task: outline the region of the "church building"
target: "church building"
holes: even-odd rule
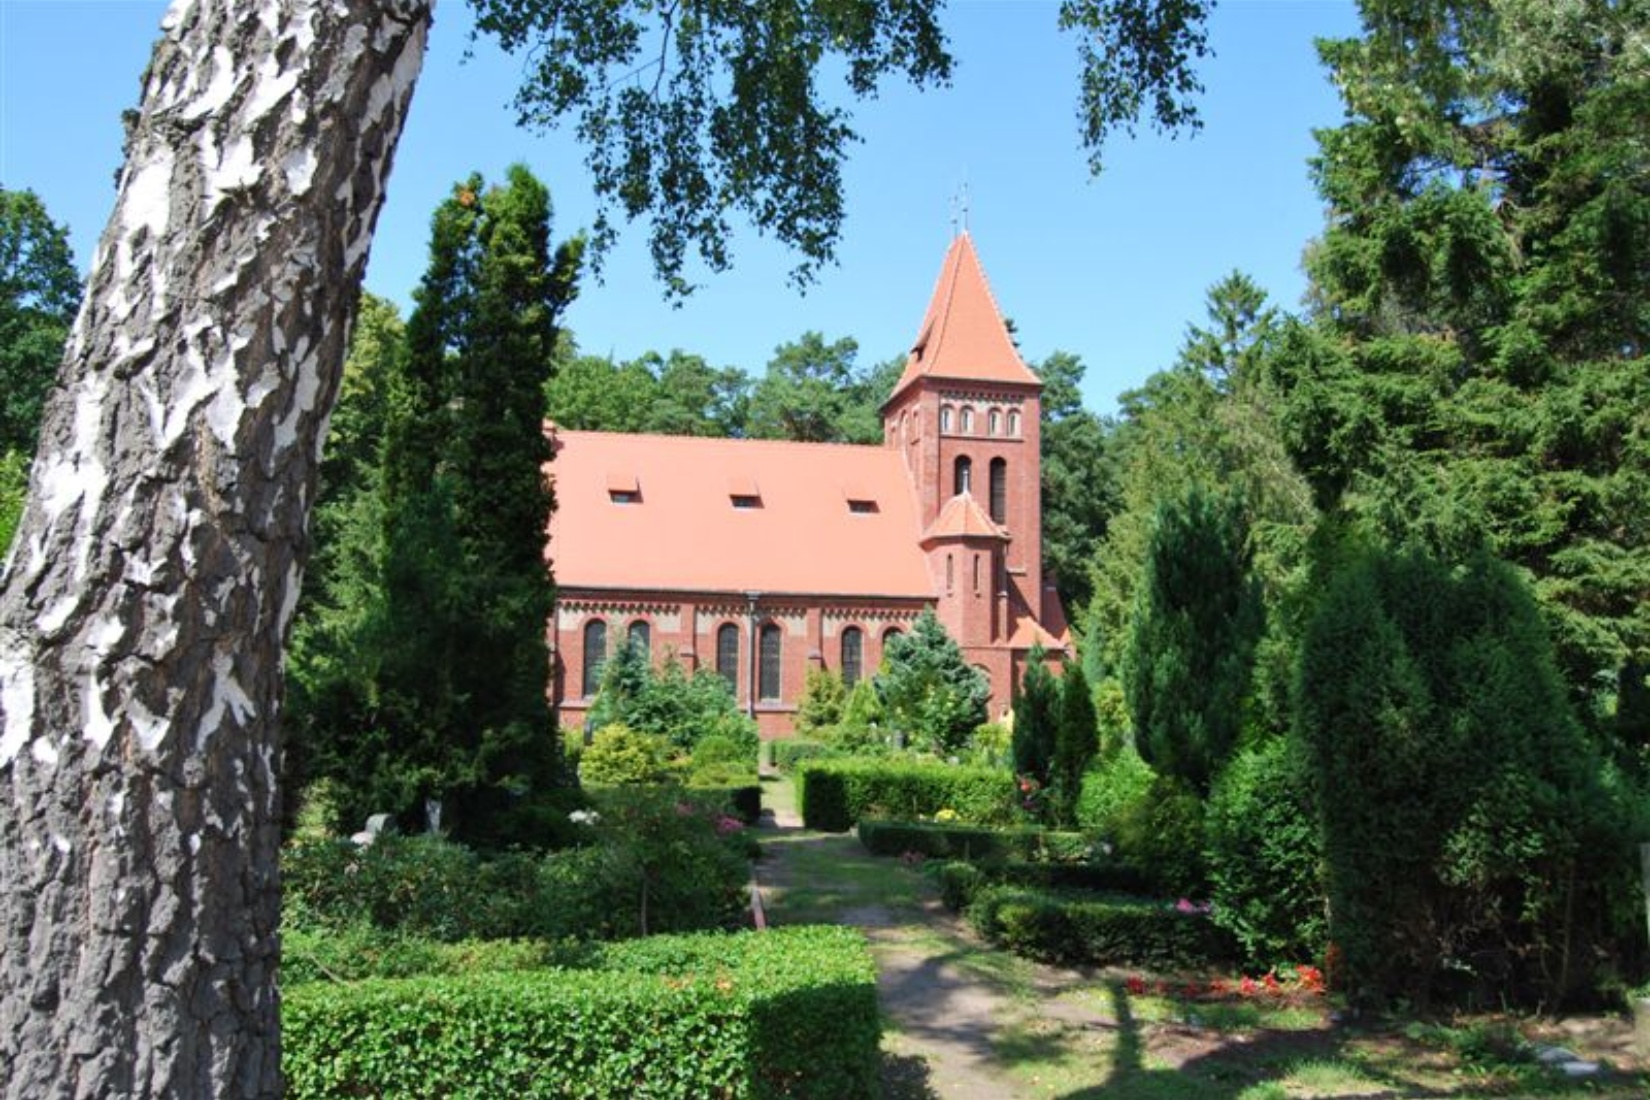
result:
[[[565,431],[550,426],[556,501],[547,553],[559,589],[550,629],[554,701],[562,726],[581,726],[598,687],[600,663],[625,640],[724,676],[765,739],[788,736],[809,669],[829,667],[850,685],[876,672],[886,643],[931,607],[972,664],[990,679],[992,719],[1005,713],[1028,652],[1038,643],[1058,658],[1071,641],[1059,599],[1042,569],[1040,494],[1040,381],[1019,357],[966,231],[953,239],[902,376],[883,406],[884,443],[868,446]]]

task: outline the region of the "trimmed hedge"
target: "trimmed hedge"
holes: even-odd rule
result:
[[[1183,913],[1166,903],[1136,899],[1063,896],[1057,893],[1002,885],[977,889],[965,912],[970,924],[990,942],[1029,959],[1071,965],[1129,965],[1160,969],[1201,966],[1232,957],[1231,944],[1205,915]]]
[[[811,829],[844,833],[863,817],[885,817],[909,820],[936,814],[943,809],[953,810],[961,821],[972,824],[1013,825],[1019,820],[1018,793],[1015,777],[1004,770],[936,764],[848,758],[809,761],[800,768],[799,801],[804,825]]]
[[[845,754],[836,747],[820,741],[801,739],[788,739],[768,742],[773,765],[782,771],[792,771],[809,760],[840,758]]]
[[[739,785],[703,784],[690,781],[686,789],[695,801],[716,800],[745,825],[753,826],[759,823],[762,811],[762,791],[759,781]]]
[[[1043,890],[1083,890],[1106,893],[1140,896],[1149,891],[1149,881],[1137,870],[1127,865],[1110,861],[1091,863],[1055,863],[1009,860],[1001,863],[992,862],[981,865],[960,861],[933,865],[945,903],[951,910],[960,912],[972,899],[976,890],[985,886],[1001,884]]]
[[[283,997],[283,1070],[293,1099],[376,1096],[427,1098],[651,1097],[658,1098],[754,1100],[771,1097],[868,1098],[878,1094],[880,1028],[873,963],[861,933],[847,928],[802,926],[763,933],[662,937],[611,946],[593,954],[593,968],[299,986]]]
[[[1091,841],[1080,833],[1051,831],[1028,826],[999,828],[984,826],[864,819],[857,824],[857,834],[863,846],[873,854],[898,856],[912,851],[933,858],[957,858],[972,861],[1021,859],[1076,863],[1091,859],[1094,853]]]

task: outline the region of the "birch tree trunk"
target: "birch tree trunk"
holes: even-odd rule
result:
[[[281,651],[298,591],[320,442],[337,391],[347,332],[394,149],[422,60],[434,0],[175,0],[145,79],[118,196],[43,425],[29,501],[0,594],[0,1097],[264,1097],[280,1093],[277,990],[278,713]]]

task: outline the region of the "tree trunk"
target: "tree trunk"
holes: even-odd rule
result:
[[[0,1097],[246,1097],[279,1095],[277,885],[280,659],[304,564],[319,445],[338,387],[348,328],[392,157],[420,66],[434,0],[175,0],[146,77],[116,203],[44,422],[27,511],[0,579]]]

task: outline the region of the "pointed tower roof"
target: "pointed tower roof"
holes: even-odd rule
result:
[[[1007,540],[1008,536],[989,516],[966,489],[950,499],[933,522],[924,533],[922,540],[924,544],[947,539],[985,538]]]
[[[969,235],[965,230],[954,239],[946,256],[926,314],[910,352],[904,372],[891,393],[890,401],[920,377],[1041,385],[1036,375],[1028,368],[1016,350],[988,284]]]

